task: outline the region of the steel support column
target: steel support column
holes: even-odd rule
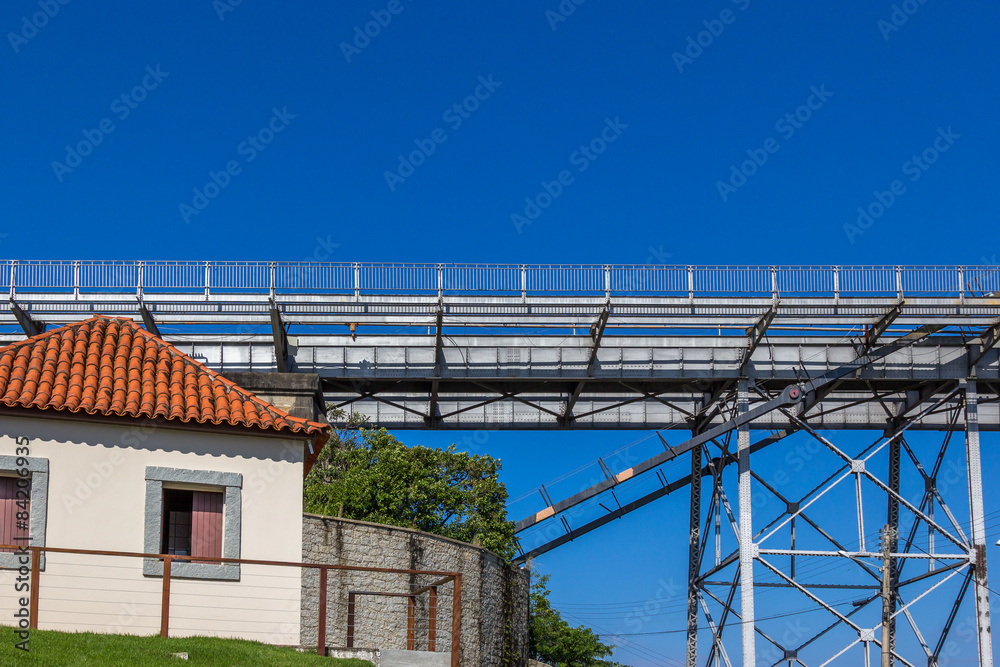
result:
[[[276,306],[272,306],[269,313],[272,330],[274,353],[276,368],[277,372],[283,373],[292,371],[290,360],[288,356],[288,342],[284,324],[281,315],[280,311]]]
[[[742,634],[743,659],[742,664],[746,667],[754,667],[756,663],[755,656],[755,633],[753,564],[755,556],[755,545],[753,539],[751,491],[750,443],[749,422],[744,422],[738,426],[739,514],[740,542],[739,546]],[[744,378],[740,378],[738,385],[738,412],[741,416],[749,411],[748,381]]]
[[[888,553],[894,553],[898,552],[899,516],[899,503],[901,467],[901,439],[893,439],[889,444],[889,487],[893,493],[888,494],[887,520],[888,530],[884,539],[888,542]],[[889,570],[887,577],[889,583],[888,602],[889,617],[888,630],[889,649],[887,658],[889,667],[893,667],[895,660],[894,656],[896,635],[896,622],[895,613],[897,605],[897,594],[898,580],[897,559],[889,558],[887,566]]]
[[[155,320],[145,304],[141,300],[139,303],[139,312],[145,328],[152,334],[159,337],[162,335],[157,326]]]
[[[687,617],[687,667],[696,667],[697,660],[698,604],[699,584],[701,529],[701,488],[702,472],[701,468],[702,446],[698,445],[691,450],[690,511],[689,558]]]
[[[990,620],[990,609],[987,573],[987,559],[980,450],[977,387],[975,379],[969,379],[964,383],[965,387],[966,452],[970,503],[970,515],[972,546],[975,557],[974,566],[974,583],[979,659],[979,664],[983,667],[993,667],[993,658]]]
[[[22,330],[24,331],[25,335],[29,337],[38,335],[44,332],[45,326],[41,323],[36,321],[21,308],[12,298],[10,301],[10,308]]]

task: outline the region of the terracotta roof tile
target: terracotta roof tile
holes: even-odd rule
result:
[[[122,417],[162,418],[171,421],[222,424],[307,437],[318,436],[312,459],[328,438],[329,425],[291,416],[226,379],[129,320],[97,316],[79,323],[62,327],[0,349],[0,403],[5,406]]]

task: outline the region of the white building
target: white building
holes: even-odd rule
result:
[[[128,320],[96,317],[0,348],[0,543],[64,548],[300,562],[302,555],[302,480],[328,437],[328,425],[293,417],[219,375]],[[276,644],[299,645],[301,570],[260,565],[177,562],[171,567],[170,634],[236,636]],[[159,632],[163,563],[154,559],[47,552],[41,563],[37,627],[50,630],[153,634]],[[18,553],[1,553],[0,614],[9,619],[18,604],[16,589]]]

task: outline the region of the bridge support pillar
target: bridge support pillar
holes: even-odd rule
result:
[[[974,559],[973,572],[979,658],[979,664],[984,667],[993,667],[993,657],[991,633],[989,591],[987,576],[987,558],[980,448],[977,389],[975,378],[964,382],[965,395],[966,449],[970,503],[970,518]]]
[[[701,473],[702,445],[697,445],[691,451],[690,512],[689,557],[687,615],[687,628],[686,663],[687,667],[697,667],[697,658],[698,607],[701,543],[701,497],[702,477]]]
[[[739,550],[742,634],[742,664],[746,667],[755,667],[755,633],[753,565],[756,547],[753,539],[752,516],[750,450],[750,423],[746,422],[738,427],[738,461],[739,531],[740,537]],[[744,378],[740,378],[738,385],[738,412],[742,415],[749,410],[748,381]]]

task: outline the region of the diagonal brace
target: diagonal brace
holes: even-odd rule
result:
[[[12,298],[10,302],[10,307],[18,322],[25,334],[30,337],[38,335],[44,332],[45,327],[43,323],[37,322],[30,317]]]
[[[590,334],[592,341],[589,360],[586,371],[587,378],[593,377],[596,365],[598,352],[610,314],[610,310],[606,307],[601,313],[596,322],[590,327]],[[568,425],[573,418],[572,413],[574,407],[585,386],[585,381],[581,380],[577,384],[572,394],[567,402],[562,419],[563,426]]]

